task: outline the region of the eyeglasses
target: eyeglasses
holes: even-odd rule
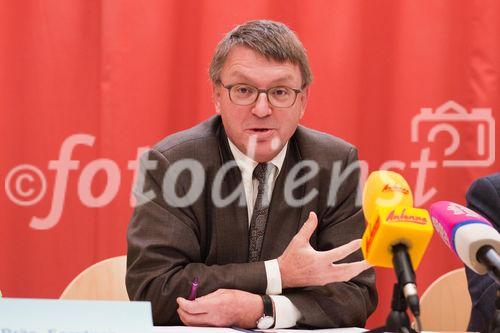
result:
[[[261,93],[265,93],[268,101],[270,105],[279,108],[287,108],[292,106],[295,102],[298,94],[302,92],[302,90],[283,86],[274,87],[267,89],[259,89],[253,86],[240,83],[225,86],[221,81],[221,85],[229,91],[229,98],[234,104],[242,106],[247,106],[256,102]]]

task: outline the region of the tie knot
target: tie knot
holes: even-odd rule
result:
[[[264,183],[268,176],[269,176],[273,169],[273,165],[270,163],[259,163],[255,168],[253,172],[253,177],[258,180],[259,183]]]

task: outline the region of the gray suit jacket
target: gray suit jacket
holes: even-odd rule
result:
[[[246,203],[241,204],[236,200],[226,207],[217,207],[212,200],[211,191],[215,176],[223,164],[233,159],[220,117],[216,116],[190,129],[167,137],[150,150],[148,158],[159,163],[155,171],[147,171],[143,193],[150,191],[157,197],[135,208],[128,230],[127,289],[131,300],[151,300],[155,325],[177,325],[181,323],[176,311],[176,296],[187,297],[192,279],[196,276],[200,278],[199,297],[221,288],[237,289],[259,294],[265,294],[267,283],[264,261],[279,257],[307,218],[310,211],[318,213],[319,226],[311,238],[311,246],[322,251],[337,247],[361,236],[364,229],[364,221],[361,209],[355,206],[359,172],[354,172],[340,185],[335,205],[327,205],[333,162],[340,163],[342,171],[348,164],[357,162],[357,151],[353,146],[335,137],[299,126],[289,142],[284,163],[275,185],[271,200],[269,214],[259,262],[248,263],[248,217]],[[370,269],[348,282],[316,287],[286,289],[282,291],[303,314],[297,325],[316,327],[364,326],[367,317],[374,311],[377,301],[374,270]],[[205,172],[204,185],[200,195],[194,203],[185,207],[175,207],[165,200],[162,193],[165,171],[175,162],[187,158],[198,160]],[[319,194],[311,201],[298,207],[287,206],[284,195],[285,180],[291,169],[302,160],[314,160],[321,169],[316,176],[292,191],[298,200],[315,188]],[[235,166],[226,173],[221,188],[223,198],[242,186],[240,170]],[[175,190],[179,197],[189,192],[192,179],[189,172],[182,172],[175,183]],[[342,261],[353,261],[363,259],[359,251]],[[165,186],[174,186],[173,181],[167,180]],[[143,195],[136,193],[138,200],[144,200]],[[297,178],[308,170],[302,169]]]

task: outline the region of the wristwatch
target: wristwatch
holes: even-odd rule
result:
[[[257,328],[260,329],[267,329],[272,328],[275,324],[274,304],[271,298],[267,295],[262,295],[264,310],[262,317],[257,320]]]

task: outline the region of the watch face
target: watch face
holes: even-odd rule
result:
[[[259,319],[257,323],[257,328],[260,329],[267,329],[271,327],[274,323],[274,318],[270,316],[264,316]]]

